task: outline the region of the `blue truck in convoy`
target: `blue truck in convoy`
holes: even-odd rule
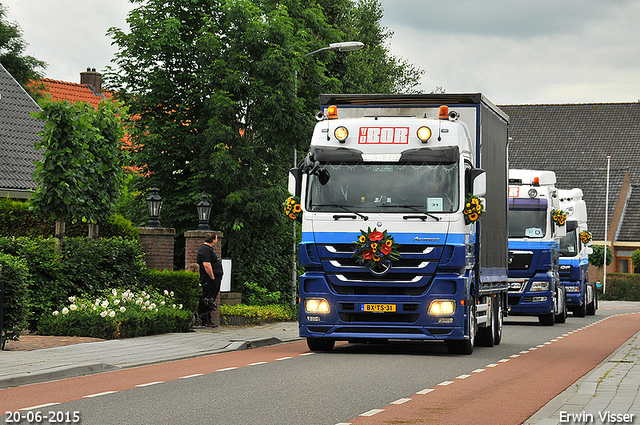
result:
[[[302,209],[302,238],[299,247],[299,263],[305,270],[299,280],[299,331],[312,351],[332,350],[336,341],[363,342],[430,341],[446,343],[450,353],[471,354],[475,345],[492,346],[501,342],[508,286],[507,171],[508,116],[480,94],[384,95],[320,95],[321,108],[307,155],[290,173],[289,191],[300,198]]]
[[[558,190],[558,197],[560,201],[560,206],[567,216],[566,227],[566,236],[560,240],[559,255],[559,275],[561,284],[565,287],[567,299],[567,307],[576,317],[584,317],[588,315],[595,315],[598,303],[595,282],[589,282],[588,269],[588,256],[594,252],[591,246],[591,236],[587,224],[587,209],[582,190],[578,188],[567,190]]]
[[[549,326],[557,323],[565,323],[567,315],[567,307],[565,287],[560,284],[559,271],[559,240],[566,235],[566,215],[561,211],[556,184],[556,177],[554,171],[524,170],[510,169],[509,174],[508,202],[509,206],[509,264],[508,271],[509,275],[508,310],[509,315],[522,315],[537,316],[540,324]]]

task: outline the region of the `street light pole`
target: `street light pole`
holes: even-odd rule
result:
[[[603,294],[607,293],[606,292],[606,286],[607,264],[608,234],[608,216],[609,194],[609,186],[610,164],[611,156],[607,156],[607,172],[606,189],[605,212],[604,235],[604,261],[603,265],[604,269],[603,286]]]
[[[321,48],[306,54],[307,57],[326,50],[345,52],[353,51],[362,49],[364,47],[364,43],[356,41],[351,41],[353,42],[348,42],[332,43],[328,46]]]
[[[347,42],[331,43],[327,46],[305,54],[305,58],[317,53],[328,50],[334,51],[345,52],[360,50],[364,47],[364,43],[356,41]],[[297,283],[297,261],[296,257],[297,255],[296,220],[293,220],[293,242],[292,277],[292,304],[294,307],[296,303]],[[295,98],[297,96],[297,70],[295,70],[294,91]],[[294,146],[294,157],[293,166],[296,167],[297,163],[297,150]]]

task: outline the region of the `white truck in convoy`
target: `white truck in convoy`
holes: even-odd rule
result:
[[[336,342],[443,341],[453,353],[471,354],[475,344],[490,346],[500,343],[507,297],[507,134],[508,116],[480,94],[390,95],[345,95],[320,95],[321,107],[307,156],[290,174],[289,191],[300,198],[302,209],[302,240],[299,246],[299,263],[305,270],[299,281],[299,330],[311,350],[331,350]]]
[[[559,271],[560,281],[566,291],[568,309],[573,312],[575,316],[582,317],[595,314],[598,304],[596,287],[594,282],[589,282],[588,269],[588,257],[594,250],[590,247],[592,238],[587,225],[587,209],[582,190],[578,188],[567,190],[558,190],[558,197],[560,201],[560,207],[567,215],[566,228],[566,236],[560,240],[559,255]]]
[[[554,171],[525,170],[512,169],[509,172],[509,280],[508,311],[510,315],[528,315],[537,316],[541,325],[552,325],[557,322],[564,323],[567,315],[567,305],[564,285],[560,285],[559,272],[559,240],[566,235],[566,218],[562,213],[556,185],[556,177]]]

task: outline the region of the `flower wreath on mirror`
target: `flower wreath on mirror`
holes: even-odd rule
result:
[[[465,201],[465,207],[463,211],[465,219],[465,224],[469,224],[473,223],[479,219],[484,211],[484,208],[480,200],[480,198],[474,195],[469,195]]]
[[[289,197],[284,204],[284,210],[286,215],[293,220],[297,220],[301,219],[302,213],[301,205],[299,198],[295,197]]]
[[[588,244],[592,239],[592,233],[587,230],[585,230],[580,233],[580,238],[583,244]]]
[[[385,271],[391,266],[392,262],[401,258],[401,254],[397,251],[399,246],[391,235],[387,234],[387,231],[379,232],[375,227],[372,231],[369,227],[367,231],[361,230],[361,235],[357,241],[353,242],[354,251],[352,257],[357,259],[358,263],[364,266],[371,271]]]
[[[555,209],[551,211],[552,218],[556,225],[560,226],[560,227],[564,226],[566,221],[567,217],[564,211],[557,209]]]

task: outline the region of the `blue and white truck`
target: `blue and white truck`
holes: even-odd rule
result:
[[[299,262],[305,271],[299,280],[299,331],[311,350],[326,351],[333,349],[335,342],[441,341],[454,353],[471,354],[475,345],[491,346],[500,343],[507,290],[507,170],[508,116],[480,94],[390,95],[320,95],[321,107],[307,156],[290,174],[289,191],[300,198],[302,209],[302,238],[299,248]]]
[[[567,307],[576,317],[584,317],[588,315],[595,315],[597,308],[597,293],[595,283],[589,282],[588,269],[588,256],[594,251],[591,247],[591,236],[587,224],[587,209],[582,190],[578,188],[567,190],[558,190],[558,196],[560,200],[560,206],[567,216],[566,227],[566,236],[560,240],[559,255],[559,273],[561,284],[565,287],[567,299]]]
[[[510,169],[509,174],[509,243],[509,272],[508,314],[516,316],[521,315],[537,316],[540,324],[549,326],[557,322],[565,323],[567,314],[565,287],[559,283],[559,240],[566,235],[566,216],[561,212],[555,173],[551,171]]]

